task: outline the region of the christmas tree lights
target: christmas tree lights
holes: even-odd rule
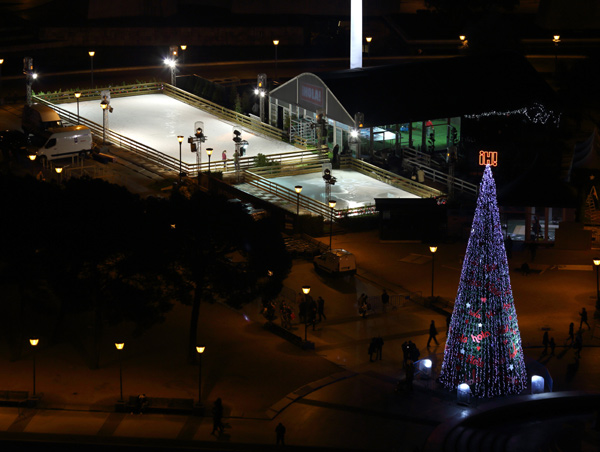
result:
[[[475,214],[465,256],[455,305],[450,324],[439,381],[448,389],[455,390],[462,382],[469,385],[473,394],[478,397],[492,397],[519,393],[526,387],[527,379],[521,340],[510,282],[509,272],[496,197],[496,189],[490,166],[486,165],[482,180]]]

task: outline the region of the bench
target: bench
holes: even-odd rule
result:
[[[181,414],[192,414],[194,410],[194,403],[193,399],[172,398],[146,397],[146,402],[141,412],[146,413]],[[130,396],[125,406],[126,411],[138,413],[139,412],[138,401],[138,396]]]
[[[0,406],[17,406],[21,405],[25,403],[29,400],[29,391],[20,391],[0,390]]]

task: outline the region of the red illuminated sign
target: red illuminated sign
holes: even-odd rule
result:
[[[486,165],[495,166],[493,167],[497,166],[498,158],[497,152],[493,151],[488,151],[480,150],[479,153],[479,165],[485,166]]]
[[[312,104],[317,106],[322,107],[324,103],[323,88],[310,84],[306,83],[302,83],[300,87],[300,95],[301,99]]]

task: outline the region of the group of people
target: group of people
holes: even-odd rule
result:
[[[320,295],[316,300],[307,294],[299,293],[296,300],[298,311],[298,315],[300,323],[312,325],[314,330],[317,323],[327,320],[324,310],[325,301]],[[268,321],[272,322],[276,318],[277,310],[279,313],[282,328],[290,329],[292,322],[296,317],[293,306],[285,300],[272,301],[265,304],[262,309],[262,314]]]
[[[372,338],[368,348],[368,353],[370,358],[370,362],[373,362],[373,355],[375,355],[375,360],[382,360],[382,350],[384,343],[383,337],[378,336]]]

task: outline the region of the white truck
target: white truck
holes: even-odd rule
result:
[[[43,159],[51,160],[74,156],[83,156],[87,154],[92,150],[93,144],[91,131],[87,126],[78,125],[74,126],[52,128],[48,129],[43,136],[39,136],[32,140],[37,148],[36,152],[37,156]]]
[[[316,271],[326,273],[333,276],[343,276],[356,274],[356,260],[353,254],[343,249],[333,249],[313,258],[313,264]]]

